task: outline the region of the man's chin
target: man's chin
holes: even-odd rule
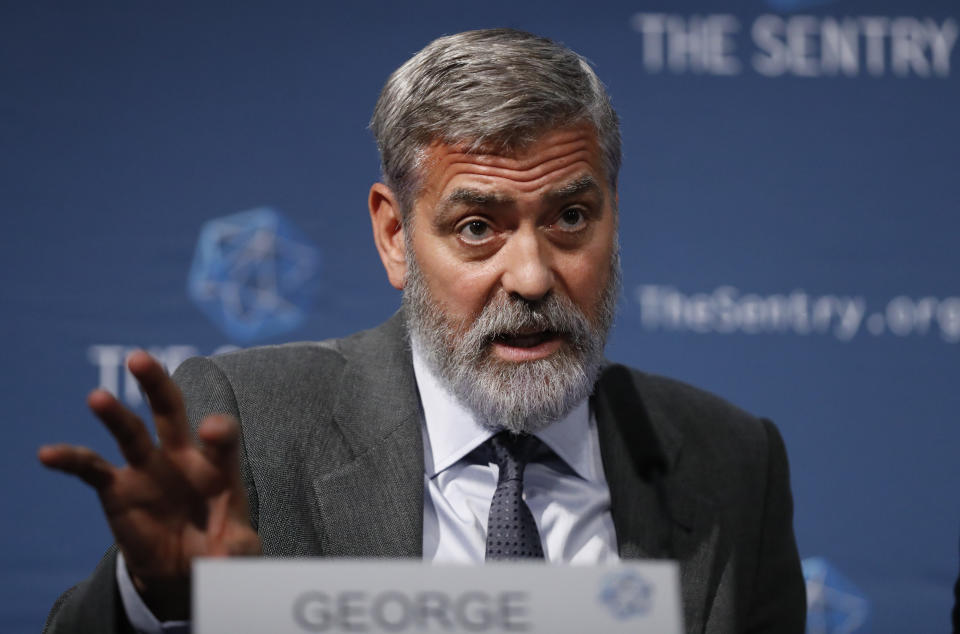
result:
[[[493,430],[506,429],[514,432],[531,433],[539,431],[565,416],[583,399],[589,396],[596,373],[595,364],[575,351],[574,346],[563,337],[557,337],[546,346],[524,346],[524,351],[534,347],[534,354],[511,354],[510,346],[498,345],[491,342],[485,350],[484,360],[467,372],[459,373],[456,382],[450,385],[453,392],[475,413],[480,424]]]

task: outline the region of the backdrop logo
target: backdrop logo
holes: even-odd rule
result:
[[[317,276],[320,266],[320,250],[298,229],[273,208],[259,208],[207,221],[201,229],[188,279],[188,294],[201,311],[232,340],[238,343],[248,343],[289,332],[301,324],[309,312],[318,291]]]
[[[806,586],[808,608],[807,625],[807,634],[852,634],[863,631],[862,628],[866,623],[869,612],[869,601],[860,589],[823,558],[814,557],[803,560],[802,565]]]
[[[932,296],[912,297],[901,295],[888,300],[882,308],[870,303],[865,295],[833,294],[814,295],[801,289],[767,294],[744,292],[734,286],[724,285],[706,292],[687,293],[669,285],[641,284],[634,288],[633,298],[640,310],[641,324],[644,330],[655,331],[759,335],[767,334],[830,335],[841,341],[849,341],[858,335],[908,337],[923,337],[938,334],[940,339],[948,343],[960,343],[960,296],[936,297]]]
[[[636,572],[628,570],[612,573],[603,579],[599,597],[600,602],[606,606],[617,619],[624,620],[644,615],[651,609],[653,589],[652,585]]]
[[[644,69],[651,74],[659,73],[734,76],[750,73],[764,77],[844,77],[943,78],[951,76],[951,62],[960,31],[956,18],[869,15],[859,16],[838,16],[803,14],[792,11],[832,2],[828,0],[765,0],[767,5],[780,12],[756,15],[746,24],[735,14],[678,14],[638,12],[631,17],[631,25],[641,38],[640,55]]]
[[[834,4],[839,0],[764,0],[765,4],[772,9],[782,11],[796,11],[812,7],[828,4]]]

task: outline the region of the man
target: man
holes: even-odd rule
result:
[[[263,348],[184,363],[170,382],[160,365],[143,353],[131,356],[128,366],[148,396],[160,440],[156,447],[143,423],[104,391],[93,391],[88,403],[116,438],[129,466],[117,469],[87,449],[60,445],[40,449],[43,463],[80,477],[96,488],[117,542],[91,578],[59,599],[48,620],[49,631],[151,629],[188,618],[190,560],[199,555],[344,556],[420,557],[432,561],[478,561],[521,554],[559,562],[602,562],[638,556],[679,559],[686,627],[695,632],[801,632],[804,627],[804,590],[791,523],[792,510],[785,453],[776,428],[694,388],[603,362],[602,353],[619,289],[616,182],[621,159],[617,119],[604,88],[587,64],[570,50],[526,33],[502,29],[462,33],[434,41],[391,75],[378,101],[371,125],[382,157],[383,181],[370,188],[369,205],[375,242],[391,285],[403,290],[403,311],[381,327],[342,340]],[[502,552],[498,473],[527,465],[519,521],[531,530],[505,536],[513,550]],[[193,444],[188,421],[202,445]]]

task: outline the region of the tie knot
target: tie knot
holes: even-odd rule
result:
[[[526,465],[538,450],[540,442],[536,437],[528,434],[517,434],[507,431],[501,431],[487,441],[490,452],[491,460],[497,464],[501,473],[500,479],[521,479]]]

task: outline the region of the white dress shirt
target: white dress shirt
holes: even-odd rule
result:
[[[423,556],[425,560],[440,563],[478,563],[484,561],[488,514],[499,475],[496,463],[480,462],[470,454],[495,433],[480,426],[472,412],[459,403],[431,371],[414,346],[413,363],[423,411],[424,469],[424,507]],[[535,435],[551,450],[545,458],[527,464],[524,476],[524,497],[538,527],[546,560],[552,562],[594,564],[618,560],[615,532],[610,511],[610,496],[602,465],[595,417],[591,413],[588,401],[584,399],[564,418]]]
[[[484,561],[487,519],[498,476],[498,466],[494,463],[481,463],[470,454],[494,434],[478,424],[474,415],[445,389],[417,352],[414,345],[413,364],[423,412],[424,486],[423,559],[435,563],[479,563]],[[586,564],[606,563],[618,560],[615,532],[610,511],[610,496],[602,465],[596,421],[585,398],[564,418],[535,434],[552,451],[527,465],[524,476],[524,497],[538,527],[546,560],[557,563]],[[117,560],[117,579],[122,602],[128,618],[136,631],[147,634],[175,634],[189,632],[188,622],[161,622],[150,612],[132,584],[121,553]]]

